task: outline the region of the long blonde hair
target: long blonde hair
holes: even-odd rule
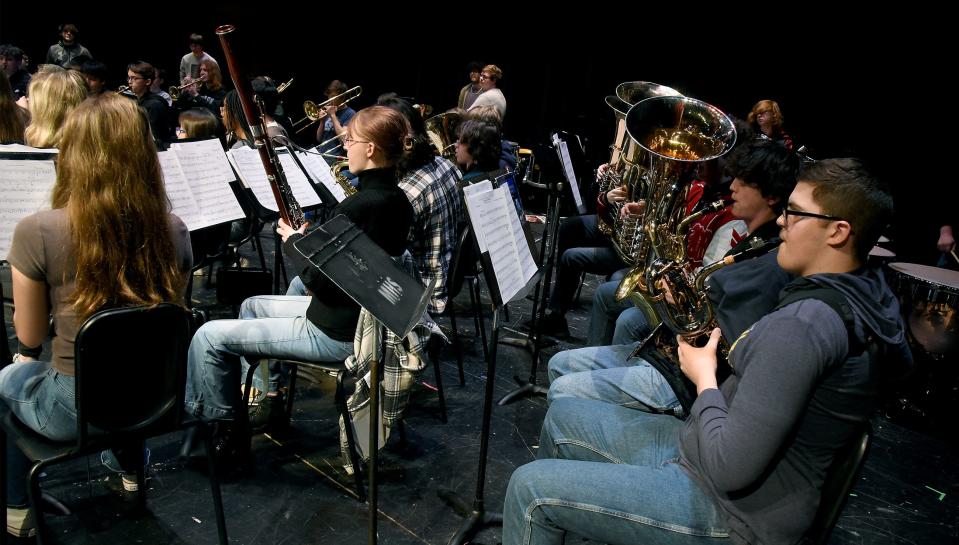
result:
[[[69,115],[64,123],[52,203],[54,208],[66,208],[70,217],[72,248],[77,267],[75,290],[70,299],[80,321],[104,307],[179,302],[185,281],[179,269],[169,222],[168,203],[156,150],[146,115],[135,102],[114,93],[106,93],[86,100]]]
[[[29,109],[32,120],[25,130],[25,141],[28,145],[41,148],[57,147],[60,143],[62,126],[67,115],[87,97],[88,86],[85,80],[79,72],[49,67],[34,75],[29,86]]]

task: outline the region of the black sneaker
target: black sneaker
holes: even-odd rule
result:
[[[263,396],[256,405],[251,406],[249,415],[252,431],[256,433],[271,431],[276,431],[284,429],[289,424],[289,418],[286,412],[286,406],[283,395],[284,394],[280,393],[275,396]]]
[[[560,340],[564,340],[570,338],[570,332],[565,317],[556,313],[547,313],[538,324],[538,329],[540,333]]]

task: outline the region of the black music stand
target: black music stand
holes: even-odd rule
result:
[[[322,272],[356,302],[371,313],[377,321],[399,338],[405,338],[425,313],[427,304],[433,291],[433,284],[426,289],[344,215],[338,215],[292,244],[302,257]],[[374,356],[370,365],[369,492],[369,545],[377,544],[377,519],[378,507],[377,480],[378,446],[380,361]],[[381,361],[386,361],[391,355],[388,346]]]
[[[448,545],[461,545],[481,528],[493,524],[502,524],[502,513],[485,510],[484,494],[494,388],[498,340],[500,325],[500,312],[510,301],[503,299],[489,252],[483,252],[477,247],[477,254],[482,262],[487,284],[493,304],[493,310],[487,362],[488,366],[486,381],[478,467],[476,486],[472,502],[467,501],[450,490],[439,490],[438,495],[465,518],[456,534],[449,540]],[[527,282],[510,300],[515,300],[525,297],[533,285],[539,283],[541,271],[537,270]],[[524,227],[528,248],[532,250],[528,229]],[[470,217],[475,230],[480,220]]]
[[[540,356],[541,336],[538,326],[544,316],[549,296],[553,271],[557,266],[559,256],[556,252],[561,210],[564,196],[571,202],[577,202],[573,192],[578,190],[579,184],[568,183],[576,179],[574,164],[578,166],[582,164],[582,148],[577,137],[562,133],[554,133],[551,139],[558,156],[559,168],[568,182],[540,183],[533,182],[531,178],[524,180],[525,185],[548,192],[546,227],[541,245],[541,255],[540,270],[543,274],[543,282],[536,285],[533,303],[530,330],[526,339],[518,338],[504,339],[503,343],[531,351],[531,365],[529,378],[524,380],[517,375],[513,376],[519,387],[502,397],[497,403],[502,406],[528,396],[536,395],[545,396],[549,387],[537,384],[537,373]],[[564,166],[559,144],[567,139],[577,144],[566,148],[569,171]],[[581,204],[577,204],[575,208],[580,214],[584,211]],[[545,164],[553,164],[550,160]]]

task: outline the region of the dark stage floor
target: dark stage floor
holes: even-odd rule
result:
[[[367,506],[354,500],[349,479],[340,467],[331,381],[313,385],[301,380],[291,428],[283,433],[255,436],[253,448],[257,467],[251,475],[223,484],[230,543],[269,544],[366,543]],[[468,315],[469,298],[465,291],[458,300],[460,333],[467,337],[464,348],[466,387],[459,387],[453,349],[447,346],[439,363],[446,388],[449,423],[440,423],[432,369],[425,369],[405,421],[408,443],[402,447],[395,433],[384,454],[380,482],[379,539],[384,544],[446,544],[462,521],[436,494],[447,488],[470,498],[474,489],[486,372],[482,348]],[[959,468],[956,445],[883,419],[877,420],[875,440],[864,471],[832,537],[831,544],[959,544]],[[124,500],[119,478],[102,468],[97,457],[55,468],[44,479],[44,487],[68,503],[75,515],[49,518],[58,543],[216,544],[216,530],[207,481],[201,468],[176,462],[180,437],[168,436],[153,440],[147,512],[135,514],[132,502]],[[508,479],[515,468],[535,458],[540,426],[546,411],[545,400],[537,397],[494,409],[486,489],[487,507],[500,511]],[[524,350],[500,345],[495,389],[497,398],[514,389],[513,375],[528,375],[530,356]],[[569,314],[573,337],[585,338],[588,305],[599,278],[590,276],[580,298],[583,307]],[[231,309],[213,304],[214,294],[198,277],[193,297],[215,317],[227,317]],[[510,306],[510,325],[528,320],[531,304],[525,299]],[[544,350],[539,381],[545,381],[545,361],[558,350],[578,346],[575,339]],[[481,531],[472,543],[493,544],[500,542],[499,527]],[[587,543],[572,536],[567,543]],[[13,335],[7,308],[8,335]]]

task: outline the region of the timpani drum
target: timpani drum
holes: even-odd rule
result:
[[[903,314],[914,348],[918,348],[927,355],[937,360],[955,352],[959,342],[959,328],[957,312],[959,308],[959,272],[925,265],[900,262],[888,264],[890,285],[898,297]]]

